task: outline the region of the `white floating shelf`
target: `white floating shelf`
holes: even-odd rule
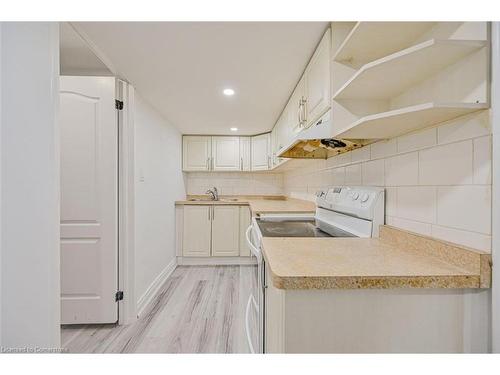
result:
[[[353,75],[334,95],[333,100],[346,99],[388,99],[396,96],[413,86],[473,52],[485,46],[487,41],[467,40],[446,40],[432,39],[366,64]]]
[[[358,22],[353,28],[344,41],[338,49],[334,57],[335,61],[356,65],[370,62],[403,49],[409,45],[411,45],[422,35],[436,24],[436,22]]]
[[[486,103],[426,103],[366,116],[361,118],[342,131],[335,137],[350,139],[386,139],[402,135],[418,129],[420,129],[453,119],[473,112],[488,108]]]

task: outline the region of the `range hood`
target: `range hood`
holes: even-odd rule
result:
[[[279,157],[285,158],[306,159],[324,159],[359,148],[373,141],[373,140],[348,139],[336,138],[331,137],[333,133],[331,111],[329,111],[306,129],[296,134],[292,142],[280,151]]]

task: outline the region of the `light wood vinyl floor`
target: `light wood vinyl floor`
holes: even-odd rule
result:
[[[127,326],[109,325],[95,325],[63,326],[61,333],[62,347],[73,353],[248,353],[244,328],[244,310],[252,280],[252,266],[179,266],[164,284],[156,297],[137,321]]]

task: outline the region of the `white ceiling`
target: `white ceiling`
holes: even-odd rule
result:
[[[229,127],[239,127],[238,134],[248,135],[268,131],[272,128],[328,24],[324,22],[210,22],[159,22],[155,23],[135,22],[92,22],[73,24],[90,43],[104,61],[111,63],[115,72],[133,84],[139,93],[184,134],[230,134]],[[227,87],[233,88],[237,93],[232,97],[223,96],[222,90]]]

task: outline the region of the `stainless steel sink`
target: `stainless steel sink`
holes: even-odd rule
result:
[[[236,198],[221,198],[217,201],[209,198],[209,197],[205,198],[189,198],[188,201],[199,202],[236,202],[240,199]]]

